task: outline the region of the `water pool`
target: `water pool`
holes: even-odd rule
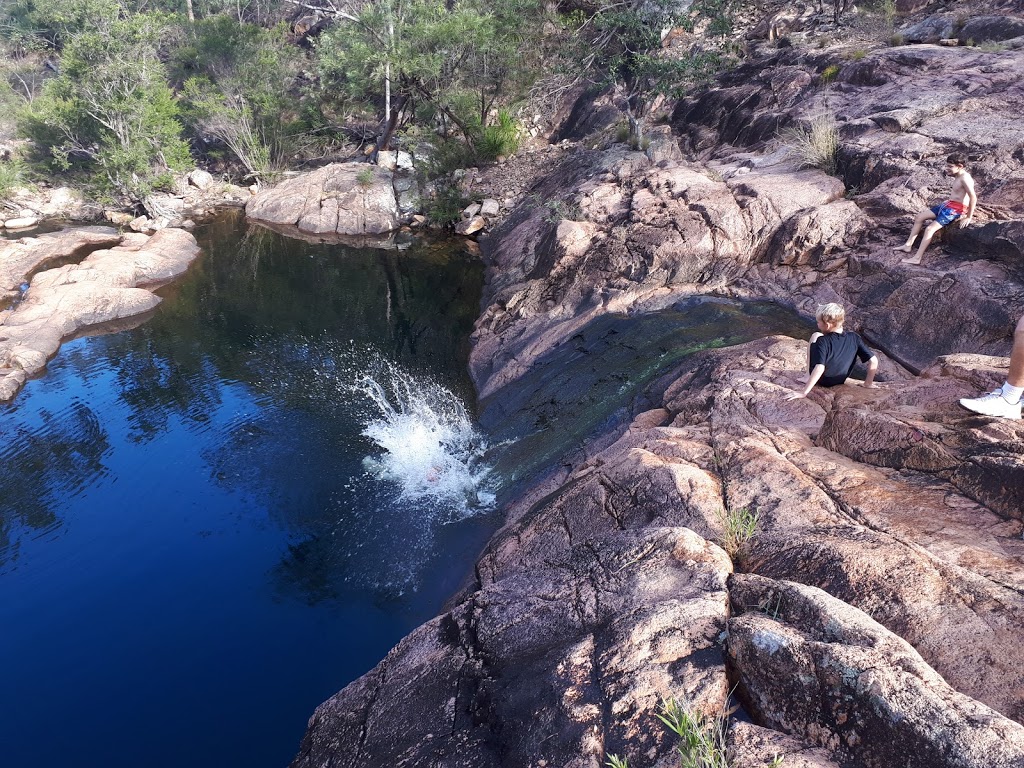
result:
[[[5,767],[148,766],[285,766],[295,754],[309,715],[319,703],[374,665],[399,638],[433,615],[459,584],[495,523],[494,517],[450,500],[402,495],[401,478],[379,478],[363,462],[381,451],[363,432],[380,412],[351,385],[361,376],[407,375],[458,394],[472,409],[472,388],[465,373],[469,333],[478,310],[483,265],[457,243],[420,244],[388,251],[308,244],[245,225],[240,215],[225,214],[196,232],[205,252],[146,323],[130,331],[73,340],[11,404],[0,407],[0,656],[6,660],[0,695],[0,743]]]

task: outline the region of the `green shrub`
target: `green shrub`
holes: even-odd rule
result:
[[[170,62],[171,75],[181,92],[182,115],[191,135],[213,138],[227,146],[253,177],[265,177],[284,164],[304,128],[301,117],[310,113],[295,98],[293,85],[300,68],[301,54],[288,41],[286,28],[280,25],[271,29],[240,22],[226,14],[199,20],[176,48]]]
[[[681,768],[729,768],[726,749],[727,717],[724,713],[716,717],[708,717],[687,703],[680,704],[675,698],[661,702],[661,711],[656,716],[680,739],[677,747]]]
[[[578,221],[582,220],[583,216],[582,211],[579,205],[569,203],[559,199],[551,199],[544,204],[548,212],[543,219],[548,223],[555,224],[563,220]]]
[[[821,84],[826,85],[834,81],[841,69],[840,65],[833,64],[826,67],[820,74],[819,79]]]
[[[0,197],[6,196],[16,189],[25,186],[27,179],[27,169],[22,161],[15,159],[0,161]]]
[[[859,61],[864,59],[867,55],[867,51],[863,49],[855,49],[848,54],[849,58],[854,61]]]
[[[481,155],[486,159],[493,160],[499,157],[506,157],[515,153],[521,145],[523,133],[521,126],[507,110],[499,110],[497,118],[497,124],[484,126],[477,148]]]
[[[733,558],[737,557],[756,534],[759,518],[758,514],[747,507],[741,507],[736,509],[723,509],[720,513],[720,519],[723,529],[721,544],[722,548]]]
[[[460,220],[462,212],[468,204],[467,200],[463,197],[459,188],[453,184],[444,184],[437,187],[435,195],[426,203],[424,212],[431,224],[438,226],[451,226]]]
[[[136,201],[168,183],[174,170],[182,170],[192,163],[186,143],[182,140],[177,103],[166,81],[158,52],[168,24],[168,17],[157,14],[140,14],[112,23],[108,29],[82,32],[65,46],[59,76],[46,82],[40,95],[23,109],[20,120],[22,132],[35,142],[42,163],[53,169],[82,175],[98,194],[124,196]]]
[[[796,155],[803,167],[816,167],[831,175],[836,175],[837,169],[839,142],[838,129],[833,115],[826,111],[812,118],[809,128],[797,127],[780,132],[780,141]]]
[[[372,185],[375,175],[373,169],[370,167],[366,167],[358,172],[355,178],[357,184],[362,188],[367,188]]]

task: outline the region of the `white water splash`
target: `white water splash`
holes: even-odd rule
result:
[[[475,430],[464,405],[451,391],[426,378],[415,376],[386,364],[375,375],[364,375],[357,380],[355,388],[373,403],[378,415],[367,424],[362,433],[383,450],[379,456],[364,458],[364,466],[372,475],[396,484],[404,501],[434,501],[446,514],[449,522],[495,506],[495,495],[489,484],[491,469],[483,460],[487,445],[482,435]]]

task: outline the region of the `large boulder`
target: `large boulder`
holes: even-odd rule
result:
[[[284,181],[253,196],[246,204],[246,217],[276,225],[293,226],[304,233],[360,236],[384,234],[400,227],[399,208],[390,172],[376,165],[348,163],[336,163]]]
[[[1024,727],[951,688],[911,646],[857,610],[816,588],[790,582],[780,582],[751,575],[736,575],[730,586],[734,614],[729,623],[729,656],[738,676],[739,694],[759,721],[788,733],[797,734],[828,749],[857,765],[869,768],[1016,768],[1024,763]]]

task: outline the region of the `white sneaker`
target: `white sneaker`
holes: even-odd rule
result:
[[[970,411],[987,416],[998,417],[1018,420],[1022,419],[1022,408],[1021,403],[1011,404],[1002,396],[1002,390],[997,390],[988,394],[972,399],[965,398],[959,400],[960,405]]]

